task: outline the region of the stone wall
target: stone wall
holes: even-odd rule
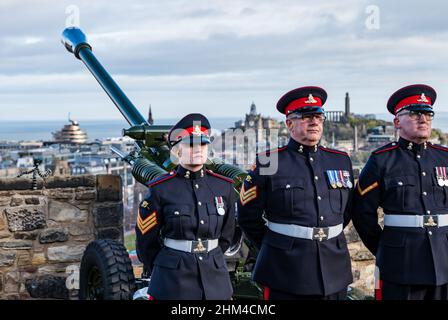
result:
[[[78,276],[80,261],[84,250],[88,243],[95,239],[108,238],[123,241],[123,208],[120,176],[111,175],[88,175],[69,177],[49,177],[44,184],[42,180],[39,181],[37,190],[31,190],[31,180],[26,178],[0,179],[0,299],[31,299],[35,298],[76,299],[79,287]]]
[[[350,287],[353,289],[352,296],[358,299],[371,299],[374,297],[375,283],[375,258],[364,245],[361,240],[352,223],[351,223],[344,229],[352,262],[353,283]],[[382,228],[384,224],[384,213],[381,207],[377,211],[379,224]]]
[[[372,298],[374,294],[375,276],[375,258],[364,245],[361,240],[352,223],[351,223],[345,228],[345,233],[351,258],[352,265],[353,281],[352,285],[350,286],[353,290],[351,296],[357,299],[363,300]]]

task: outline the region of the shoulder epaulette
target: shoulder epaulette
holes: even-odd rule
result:
[[[216,173],[215,173],[212,171],[208,169],[206,169],[206,172],[211,175],[224,180],[231,183],[233,183],[235,182],[231,179]]]
[[[327,152],[343,155],[349,157],[348,153],[341,151],[333,149],[326,148],[321,146],[319,146],[319,150],[320,149]]]
[[[448,148],[440,145],[435,145],[431,143],[428,145],[435,149],[441,150],[447,152],[448,152]]]
[[[392,142],[379,148],[374,151],[373,150],[373,154],[379,154],[392,150],[399,148],[399,146],[396,142]]]
[[[257,156],[260,155],[264,155],[269,153],[269,154],[277,152],[279,152],[283,151],[287,149],[287,146],[283,146],[285,147],[281,147],[276,149],[272,149],[264,151],[261,152],[257,154]]]
[[[147,187],[151,187],[158,184],[162,182],[170,179],[176,176],[177,173],[174,171],[172,171],[159,177],[154,179],[147,183]]]

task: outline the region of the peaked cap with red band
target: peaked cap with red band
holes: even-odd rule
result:
[[[396,91],[389,99],[387,103],[387,108],[389,112],[395,115],[399,112],[404,109],[414,111],[427,111],[434,112],[432,107],[436,99],[437,95],[435,90],[431,87],[426,85],[420,84],[416,84],[414,85],[406,86]]]
[[[210,144],[210,131],[211,127],[209,122],[207,118],[203,115],[198,113],[193,113],[187,115],[184,117],[172,127],[168,135],[168,141],[171,147],[180,142],[184,143],[188,143],[192,145],[196,143],[199,144]]]
[[[292,113],[322,113],[324,112],[323,108],[322,108],[327,98],[327,94],[325,90],[319,87],[311,86],[306,86],[295,89],[288,92],[281,97],[277,104],[277,110],[287,116]]]

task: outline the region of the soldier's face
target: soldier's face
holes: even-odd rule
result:
[[[184,144],[180,143],[180,152],[179,163],[186,165],[201,165],[205,163],[207,159],[208,151],[208,145],[206,144],[202,145],[198,143],[193,144],[192,146],[189,144]]]
[[[423,116],[415,117],[411,117],[409,112],[405,111],[399,113],[394,119],[394,124],[395,128],[400,130],[400,136],[408,140],[413,142],[420,143],[427,141],[431,136],[432,124],[432,120],[427,117]]]
[[[317,144],[321,138],[323,131],[323,121],[318,118],[318,113],[317,115],[307,118],[295,118],[287,119],[286,123],[289,129],[291,138],[292,138],[302,144],[312,146]]]

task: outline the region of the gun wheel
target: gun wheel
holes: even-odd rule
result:
[[[99,240],[91,242],[87,247],[82,258],[80,272],[80,283],[79,300],[128,300],[132,299],[133,294],[136,289],[136,285],[131,262],[126,248],[120,243],[113,240],[105,239],[107,240]]]

